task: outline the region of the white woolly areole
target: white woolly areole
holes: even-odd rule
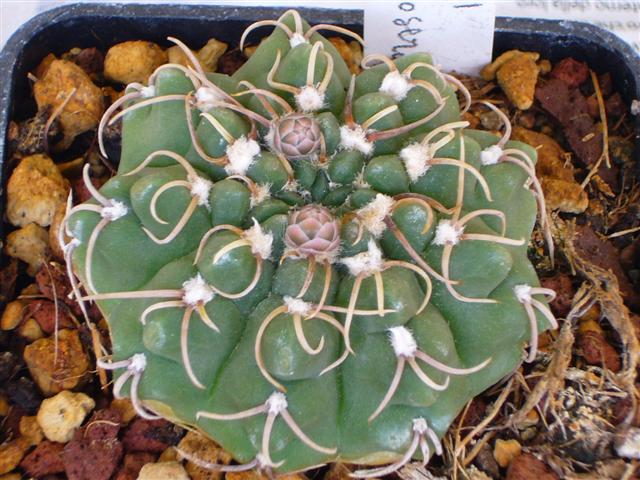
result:
[[[282,297],[286,308],[287,306],[288,313],[293,314],[297,314],[305,316],[311,311],[313,306],[309,303],[302,300],[301,299],[288,296]]]
[[[283,186],[281,190],[286,191],[292,192],[296,192],[298,190],[299,186],[297,179],[293,178],[289,180],[288,180],[286,184]]]
[[[142,87],[139,91],[142,98],[151,98],[155,96],[156,94],[156,88],[153,84],[148,86]]]
[[[213,88],[202,86],[197,89],[195,93],[196,105],[199,110],[204,111],[208,110],[214,107],[216,103],[222,100],[221,96]]]
[[[263,469],[272,467],[276,466],[273,463],[268,460],[267,456],[262,453],[257,453],[255,457],[256,462],[259,469]]]
[[[209,180],[199,176],[194,176],[189,179],[190,185],[190,191],[192,196],[197,199],[198,205],[203,206],[209,208],[209,198],[210,192],[214,184]]]
[[[266,405],[268,414],[273,415],[278,415],[288,407],[287,399],[284,393],[278,392],[273,392],[266,401],[265,404]]]
[[[254,225],[250,228],[244,231],[243,236],[251,245],[251,250],[253,254],[258,256],[264,260],[268,259],[271,255],[273,242],[273,234],[264,232],[257,220],[253,218]]]
[[[408,175],[411,181],[415,182],[426,173],[430,166],[431,155],[429,146],[417,142],[409,145],[400,151],[400,157],[403,161]]]
[[[298,108],[305,113],[314,112],[324,107],[325,103],[325,93],[313,86],[303,86],[295,96],[295,101]]]
[[[522,303],[526,303],[531,302],[532,298],[532,292],[531,294],[532,287],[526,284],[522,284],[514,286],[514,292],[518,301]]]
[[[502,148],[497,145],[493,145],[481,151],[480,158],[481,164],[485,166],[489,165],[493,165],[497,164],[504,153]]]
[[[351,275],[356,276],[360,275],[369,276],[382,270],[383,264],[382,253],[380,249],[373,240],[369,240],[367,251],[359,253],[351,257],[348,257],[341,259],[341,263],[347,267]]]
[[[128,214],[128,209],[126,205],[122,202],[115,200],[110,200],[109,205],[102,208],[100,212],[101,217],[111,222],[115,221],[124,216]]]
[[[301,44],[308,43],[307,39],[302,34],[295,32],[289,39],[289,41],[291,48],[294,48]]]
[[[448,220],[441,220],[437,226],[433,242],[432,243],[436,245],[443,245],[447,244],[454,245],[459,244],[460,238],[464,231],[464,227],[460,227]]]
[[[312,195],[310,191],[308,190],[302,189],[298,191],[298,192],[306,202],[308,202],[312,201]]]
[[[384,93],[395,99],[393,100],[399,101],[403,100],[411,89],[415,86],[409,80],[406,75],[401,74],[398,70],[392,71],[386,74],[379,89],[379,92]]]
[[[640,115],[640,100],[636,99],[635,99],[631,101],[630,109],[630,113],[635,116]]]
[[[252,208],[258,205],[271,197],[270,189],[272,185],[268,183],[266,184],[256,184],[255,187],[251,193],[250,202],[250,207]]]
[[[370,188],[370,184],[367,183],[365,179],[364,167],[356,176],[352,183],[355,188]]]
[[[346,125],[340,126],[340,145],[343,149],[350,150],[355,150],[359,151],[365,155],[370,155],[373,150],[373,143],[368,141],[366,137],[366,132],[359,125],[352,128]]]
[[[384,220],[391,212],[394,202],[392,198],[386,195],[378,193],[374,199],[366,205],[358,210],[357,211],[358,218],[363,226],[376,238],[380,237],[386,228]]]
[[[417,344],[410,330],[403,326],[388,328],[390,342],[397,357],[406,357],[404,358],[414,357],[417,350]]]
[[[140,374],[145,370],[147,362],[146,361],[146,357],[144,353],[138,353],[129,358],[129,364],[127,368],[131,372]]]
[[[254,161],[255,157],[260,153],[260,146],[255,140],[246,138],[245,136],[242,136],[226,147],[226,154],[229,163],[225,167],[225,171],[230,175],[245,175],[247,171]]]
[[[200,274],[199,272],[196,276],[184,282],[182,286],[183,288],[183,292],[182,301],[187,305],[193,307],[200,305],[206,304],[214,298],[215,294],[213,290],[206,282]]]
[[[267,132],[262,138],[264,143],[268,146],[270,150],[276,152],[275,146],[274,143],[275,132],[274,123],[272,122]]]
[[[429,429],[427,421],[423,417],[420,417],[413,419],[412,426],[412,430],[416,433],[423,435],[427,433]]]

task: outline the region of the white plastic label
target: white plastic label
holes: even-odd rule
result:
[[[443,71],[453,71],[469,74],[478,74],[481,68],[491,61],[495,19],[495,3],[491,1],[417,1],[371,1],[365,5],[364,34],[366,41],[366,53],[384,53],[393,58],[416,52],[427,52],[433,55],[435,63],[441,66]]]

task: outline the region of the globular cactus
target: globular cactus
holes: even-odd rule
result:
[[[235,75],[205,74],[192,56],[193,69],[171,64],[160,67],[146,85],[129,85],[126,95],[106,112],[99,129],[122,118],[123,140],[118,174],[97,192],[86,179],[94,200],[68,209],[65,249],[79,302],[96,302],[110,325],[113,354],[98,364],[115,371],[114,395],[129,395],[140,416],[161,416],[206,433],[231,453],[239,465],[215,465],[205,458],[190,458],[199,464],[225,471],[259,468],[279,473],[297,471],[336,460],[364,465],[388,465],[352,473],[361,478],[392,472],[413,458],[426,462],[432,452],[441,453],[439,440],[467,401],[508,374],[523,360],[523,344],[530,342],[528,361],[535,357],[538,332],[557,325],[546,304],[554,292],[541,288],[526,254],[528,240],[544,200],[534,170],[536,151],[510,139],[508,118],[502,137],[470,129],[461,116],[456,90],[464,97],[466,112],[471,98],[461,82],[435,68],[428,54],[412,54],[393,60],[377,55],[365,58],[363,73],[353,78],[335,48],[317,33],[326,28],[359,38],[339,28],[323,25],[309,27],[294,10],[277,20],[256,23],[277,27]],[[540,225],[548,229],[543,210]]]

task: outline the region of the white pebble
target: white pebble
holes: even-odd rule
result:
[[[627,431],[622,439],[616,446],[616,452],[620,457],[636,459],[640,459],[640,428],[632,428]]]
[[[173,461],[171,462],[149,463],[143,466],[139,473],[137,480],[191,480],[185,469],[179,462]]]
[[[65,443],[71,440],[76,430],[83,422],[88,413],[95,407],[95,403],[93,399],[82,393],[75,393],[65,390],[54,396],[43,401],[37,414],[37,420],[45,435],[48,440],[55,442]]]

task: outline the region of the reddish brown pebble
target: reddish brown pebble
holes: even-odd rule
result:
[[[15,295],[15,287],[18,274],[18,260],[13,258],[8,260],[5,259],[6,265],[0,269],[0,302],[7,302],[13,299]]]
[[[526,112],[524,113],[518,117],[518,125],[519,125],[527,129],[533,129],[535,125],[536,117],[535,119],[535,114],[531,112]]]
[[[620,261],[621,265],[625,271],[629,271],[637,268],[636,265],[640,266],[640,241],[632,242],[622,249],[620,253]],[[638,215],[640,218],[640,212],[639,210]],[[640,210],[640,204],[638,209]]]
[[[552,277],[547,277],[540,280],[543,287],[553,289],[556,293],[556,297],[550,304],[552,311],[556,317],[560,317],[564,318],[569,313],[575,292],[570,276],[566,274],[557,274]]]
[[[0,420],[0,438],[8,439],[9,438],[15,438],[20,436],[20,419],[27,414],[24,408],[18,405],[13,405],[9,403],[9,409],[6,415]]]
[[[615,373],[619,371],[621,367],[620,357],[616,350],[609,344],[602,333],[593,331],[580,332],[577,343],[582,356],[588,365],[599,365],[605,367]]]
[[[119,464],[123,453],[123,448],[121,442],[117,440],[91,440],[84,437],[84,431],[80,430],[76,434],[73,440],[65,446],[62,455],[66,474],[69,480],[109,480],[115,471]]]
[[[487,406],[485,401],[479,397],[475,397],[472,401],[465,413],[462,425],[463,428],[472,427],[479,423],[484,417],[484,414]],[[454,423],[458,424],[460,420],[460,416],[458,416]]]
[[[599,105],[596,95],[592,95],[587,98],[587,104],[588,112],[591,117],[596,120],[600,118]]]
[[[166,420],[147,420],[140,418],[136,418],[127,430],[123,439],[124,446],[127,452],[139,451],[160,453],[170,446],[177,444],[183,434],[183,431]]]
[[[626,274],[620,263],[620,253],[609,240],[603,240],[595,233],[591,227],[585,225],[576,228],[576,237],[574,243],[577,252],[582,258],[591,262],[606,271],[611,271],[617,278],[620,290],[626,303],[633,307],[640,307],[640,292],[636,291]]]
[[[40,477],[64,472],[64,464],[61,456],[64,449],[64,444],[45,440],[39,444],[36,448],[23,459],[20,465],[30,476],[36,477]]]
[[[120,412],[114,409],[109,408],[96,411],[88,421],[84,427],[84,437],[91,440],[108,440],[117,439],[118,433],[122,425],[122,418]]]
[[[477,468],[489,475],[490,478],[500,478],[500,471],[499,466],[495,459],[491,448],[489,444],[484,444],[478,453],[473,463],[477,466]]]
[[[626,111],[626,107],[625,103],[620,94],[616,92],[605,100],[605,108],[607,116],[615,118],[622,116]]]
[[[244,54],[238,49],[234,49],[223,54],[220,58],[218,62],[218,71],[228,75],[232,75],[236,71],[246,62],[246,58]]]
[[[50,262],[49,264],[40,269],[36,275],[36,283],[41,293],[46,297],[51,300],[57,297],[59,301],[66,303],[76,317],[82,317],[82,312],[78,303],[74,298],[70,297],[71,288],[64,265],[54,262]],[[95,319],[100,318],[100,314],[96,303],[86,304],[90,318]]]
[[[586,81],[589,75],[589,69],[586,63],[578,61],[572,58],[565,58],[556,64],[553,68],[550,75],[554,78],[561,80],[568,86],[574,88],[579,86]]]
[[[631,398],[628,396],[616,400],[612,408],[612,423],[615,425],[619,425],[630,416],[634,403]],[[630,424],[635,427],[640,427],[640,404],[637,405]],[[640,388],[640,385],[636,385],[636,388]]]
[[[74,200],[78,203],[83,203],[93,198],[92,197],[83,180],[81,178],[70,181],[73,193]],[[101,178],[97,178],[91,177],[91,182],[96,188],[100,188],[104,184],[106,179]]]
[[[531,454],[525,453],[516,457],[511,463],[507,472],[506,480],[559,480],[559,477],[554,473],[541,461]]]
[[[136,453],[127,453],[124,458],[123,464],[115,477],[115,480],[136,480],[141,469],[146,463],[152,463],[156,461],[156,455],[148,452],[138,452]]]
[[[104,56],[96,47],[82,49],[77,53],[75,52],[69,56],[68,60],[72,61],[82,68],[86,73],[90,75],[101,72],[103,70]]]
[[[55,297],[64,302],[71,291],[71,287],[68,280],[65,269],[62,265],[55,263],[49,263],[41,268],[36,275],[36,282],[42,294],[52,301]]]
[[[56,329],[73,328],[75,326],[70,316],[65,304],[59,303],[57,308],[54,301],[39,299],[31,301],[28,305],[28,315],[35,319],[45,334],[52,334]],[[57,317],[57,326],[56,323],[56,315]]]
[[[589,116],[587,100],[578,89],[570,89],[562,80],[552,79],[536,88],[536,97],[543,109],[556,119],[562,126],[568,142],[580,161],[588,166],[594,164],[600,156],[602,148],[602,137],[598,132],[592,118]]]
[[[602,94],[605,98],[613,93],[613,82],[610,72],[605,73],[598,76],[598,80],[599,86]]]

